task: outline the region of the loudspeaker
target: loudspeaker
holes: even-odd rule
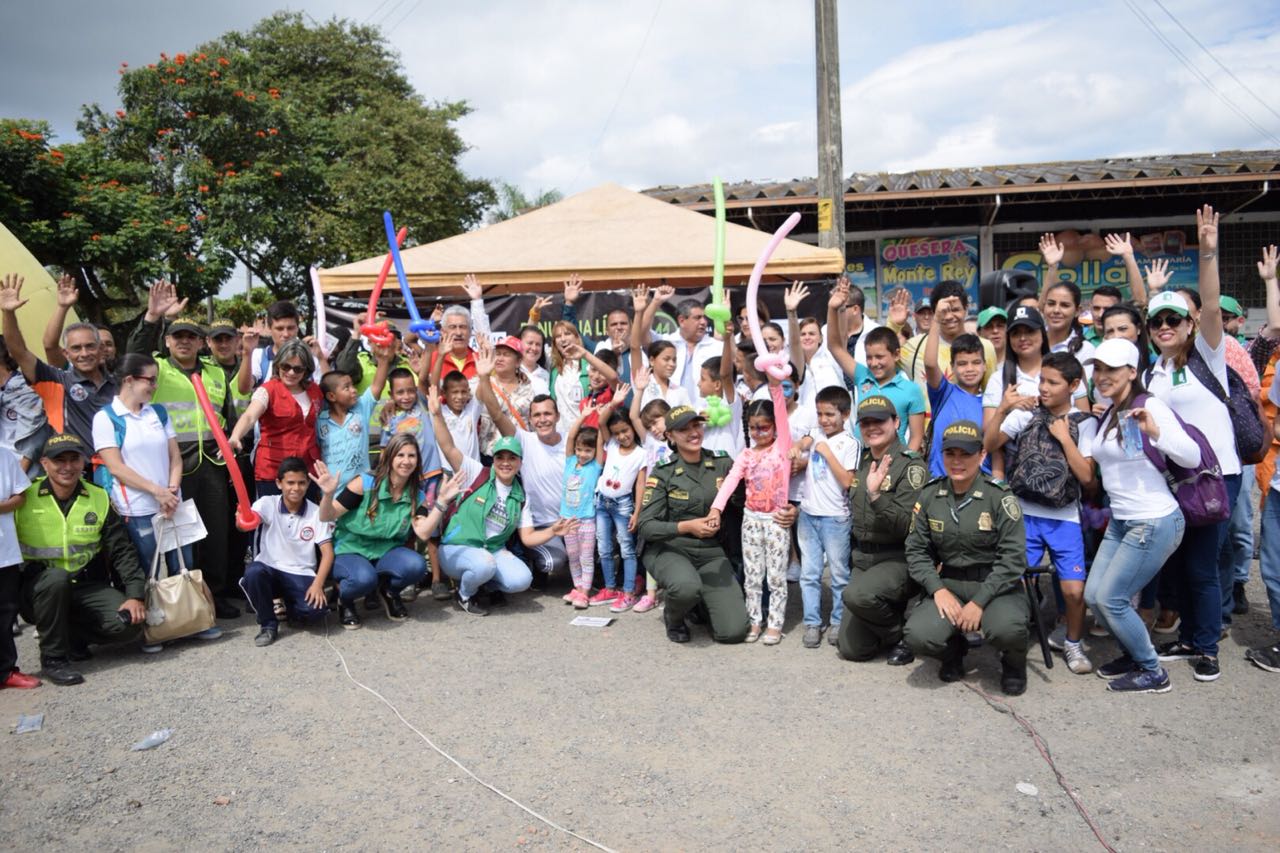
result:
[[[1004,308],[1012,301],[1027,296],[1037,295],[1039,291],[1039,280],[1035,274],[1024,270],[997,270],[982,276],[979,285],[979,309],[993,306]]]

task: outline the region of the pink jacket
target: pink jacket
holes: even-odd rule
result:
[[[746,508],[755,512],[772,513],[785,508],[788,504],[788,491],[791,465],[789,454],[792,444],[788,421],[785,398],[780,385],[770,385],[770,392],[773,403],[776,428],[776,439],[772,445],[763,450],[752,447],[745,450],[737,459],[713,502],[713,508],[722,511],[740,481],[746,479]]]

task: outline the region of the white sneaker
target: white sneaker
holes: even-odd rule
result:
[[[1064,645],[1066,642],[1066,628],[1065,623],[1058,623],[1050,634],[1047,639],[1048,644],[1051,649],[1060,652],[1064,650]]]
[[[143,653],[150,654],[155,654],[161,652],[163,649],[163,644],[159,643],[149,644],[145,642],[141,644],[140,648]]]
[[[801,576],[801,563],[797,561],[792,561],[789,565],[786,578],[788,583],[798,583]]]
[[[1064,643],[1064,655],[1068,668],[1075,674],[1086,674],[1093,671],[1093,665],[1083,649],[1083,644],[1078,642],[1074,643],[1068,641]]]

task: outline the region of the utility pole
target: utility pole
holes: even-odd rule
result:
[[[822,248],[837,248],[843,257],[845,253],[844,179],[843,175],[838,33],[836,0],[815,0],[818,168],[818,245]]]

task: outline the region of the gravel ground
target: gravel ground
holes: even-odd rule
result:
[[[467,617],[450,604],[420,599],[403,625],[370,613],[363,631],[344,632],[331,622],[330,637],[358,678],[385,695],[411,723],[482,778],[554,821],[614,849],[1097,849],[1097,842],[1023,729],[962,685],[940,683],[932,660],[901,668],[840,662],[833,647],[802,648],[798,592],[793,585],[787,637],[780,646],[716,647],[698,627],[685,647],[666,642],[658,614],[624,614],[608,629],[575,628],[557,594],[525,594],[487,618]],[[9,736],[0,801],[0,831],[13,849],[219,849],[590,848],[549,828],[473,781],[427,746],[376,699],[348,681],[323,629],[285,630],[274,647],[257,649],[253,620],[241,617],[214,643],[183,642],[149,657],[130,647],[99,649],[80,687],[0,691],[0,715],[12,729],[20,713],[45,713],[42,732]],[[1280,849],[1280,749],[1266,724],[1280,680],[1243,660],[1244,648],[1271,639],[1263,591],[1256,578],[1248,590],[1254,606],[1223,645],[1221,680],[1196,684],[1187,664],[1172,664],[1174,690],[1167,695],[1111,696],[1096,676],[1072,676],[1059,658],[1049,672],[1033,651],[1028,693],[1010,702],[1038,731],[1109,842],[1119,850]],[[999,696],[999,665],[992,650],[973,653],[969,682]],[[165,726],[175,729],[171,741],[150,752],[129,752],[129,745]],[[21,663],[34,670],[38,655],[29,628],[19,642]],[[1094,640],[1090,648],[1096,664],[1115,653],[1111,640]]]

